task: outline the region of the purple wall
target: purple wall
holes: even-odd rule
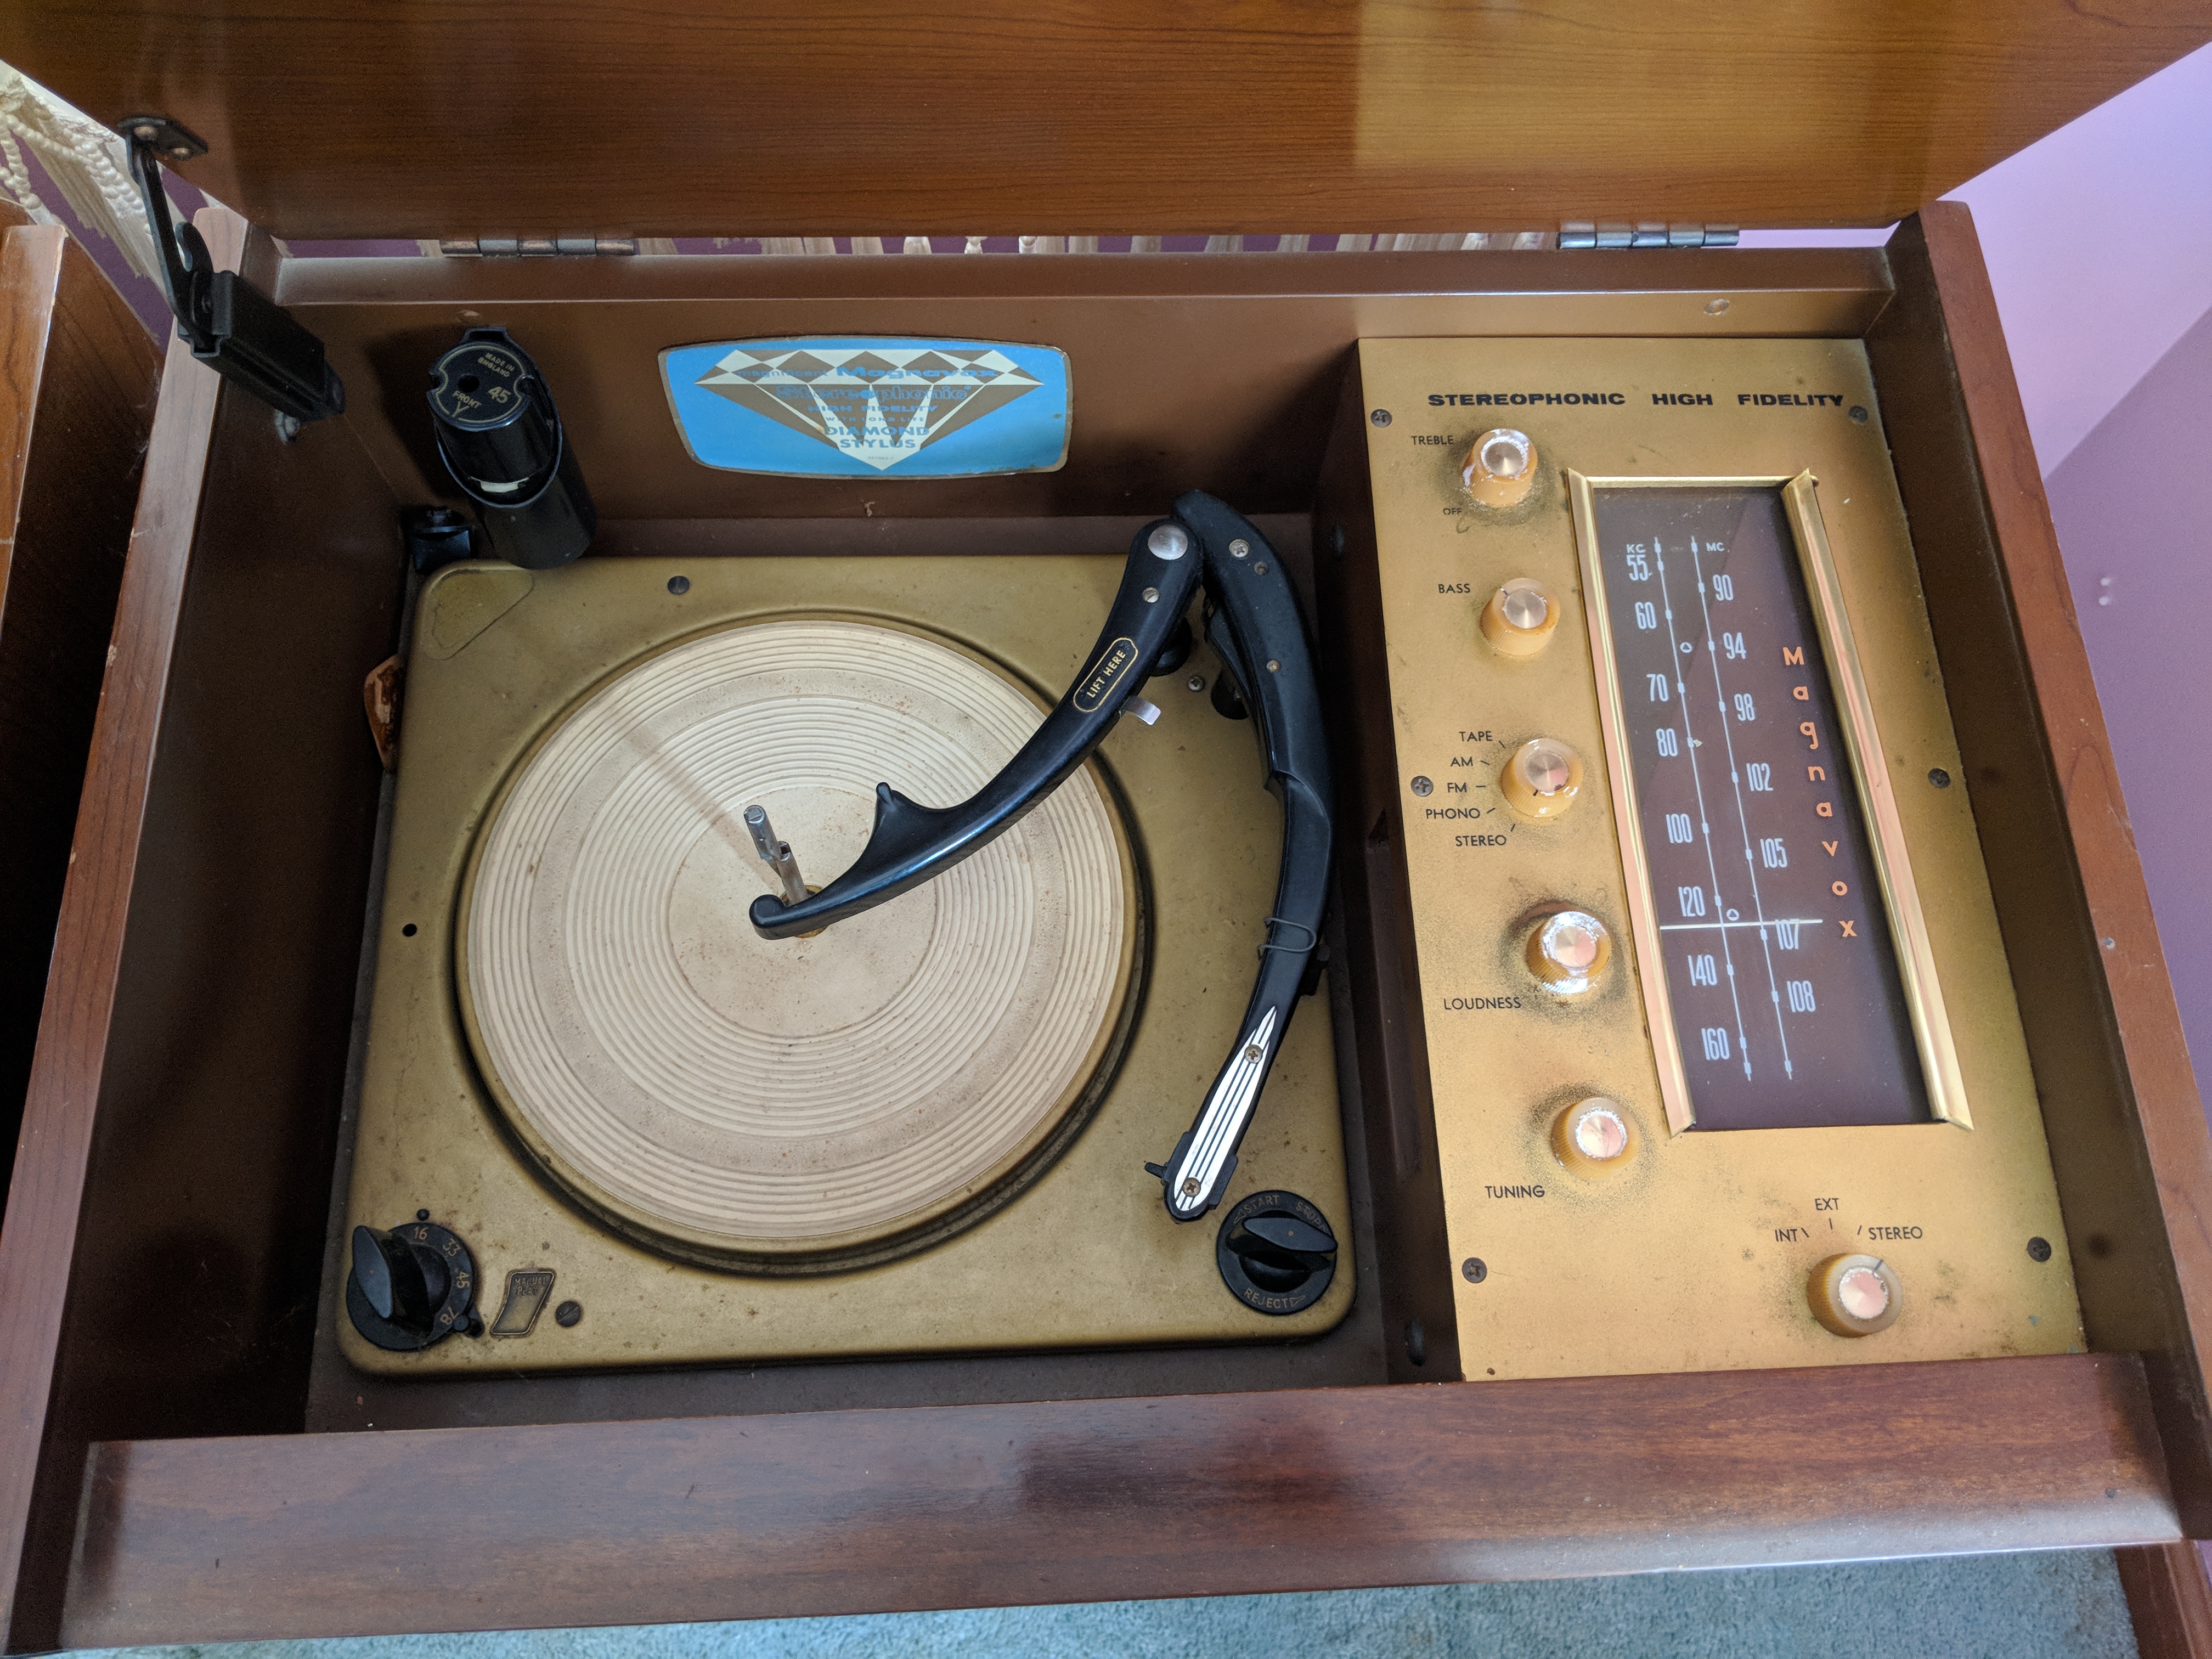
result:
[[[2205,388],[2212,384],[2212,313],[2207,313],[2046,477],[2048,495],[2191,1053],[2212,1055],[2212,887],[2203,852],[2212,836],[2212,416],[2208,416]]]

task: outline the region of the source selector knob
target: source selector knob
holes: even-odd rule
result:
[[[1876,1334],[1895,1322],[1901,1308],[1901,1286],[1895,1271],[1883,1260],[1863,1253],[1833,1255],[1815,1265],[1808,1279],[1808,1296],[1813,1314],[1820,1324],[1838,1336],[1857,1338]]]
[[[1559,620],[1559,605],[1545,586],[1530,578],[1516,576],[1497,588],[1479,615],[1479,627],[1486,640],[1499,654],[1513,658],[1528,658],[1539,654],[1549,642]]]
[[[1609,929],[1598,918],[1579,909],[1565,908],[1543,915],[1528,933],[1524,949],[1526,963],[1540,985],[1557,994],[1570,996],[1587,992],[1604,973],[1609,963],[1612,949]]]
[[[1499,787],[1508,804],[1526,818],[1541,821],[1558,817],[1571,808],[1579,794],[1583,777],[1583,763],[1574,748],[1552,738],[1535,738],[1521,744],[1507,758],[1499,775]]]

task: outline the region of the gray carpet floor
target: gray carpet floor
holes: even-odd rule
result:
[[[132,1650],[133,1659],[1547,1659],[1618,1655],[1655,1659],[2135,1659],[2136,1650],[2124,1595],[2109,1553],[2078,1552],[1529,1583],[1109,1603],[1049,1607],[480,1635],[305,1641]]]

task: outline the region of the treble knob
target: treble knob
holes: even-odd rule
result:
[[[1536,448],[1528,434],[1516,428],[1499,428],[1485,432],[1474,441],[1461,472],[1462,485],[1479,504],[1501,509],[1516,506],[1527,498],[1535,480]]]

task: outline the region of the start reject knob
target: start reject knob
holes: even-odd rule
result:
[[[1320,1209],[1297,1194],[1278,1190],[1255,1194],[1238,1202],[1224,1218],[1217,1235],[1217,1265],[1225,1285],[1237,1298],[1262,1315],[1282,1316],[1297,1312],[1317,1301],[1333,1281],[1339,1243]]]
[[[1576,750],[1560,740],[1539,737],[1521,744],[1508,758],[1500,776],[1500,789],[1509,805],[1523,816],[1536,820],[1553,819],[1566,811],[1577,799],[1583,783],[1583,764]]]
[[[1863,1254],[1832,1255],[1815,1266],[1808,1278],[1808,1292],[1812,1312],[1820,1324],[1840,1337],[1863,1337],[1881,1331],[1895,1322],[1901,1307],[1901,1287],[1894,1270],[1882,1259]]]
[[[1503,656],[1528,659],[1539,653],[1547,647],[1557,625],[1559,606],[1544,586],[1531,578],[1520,577],[1505,581],[1492,596],[1480,612],[1479,626],[1486,641]]]

